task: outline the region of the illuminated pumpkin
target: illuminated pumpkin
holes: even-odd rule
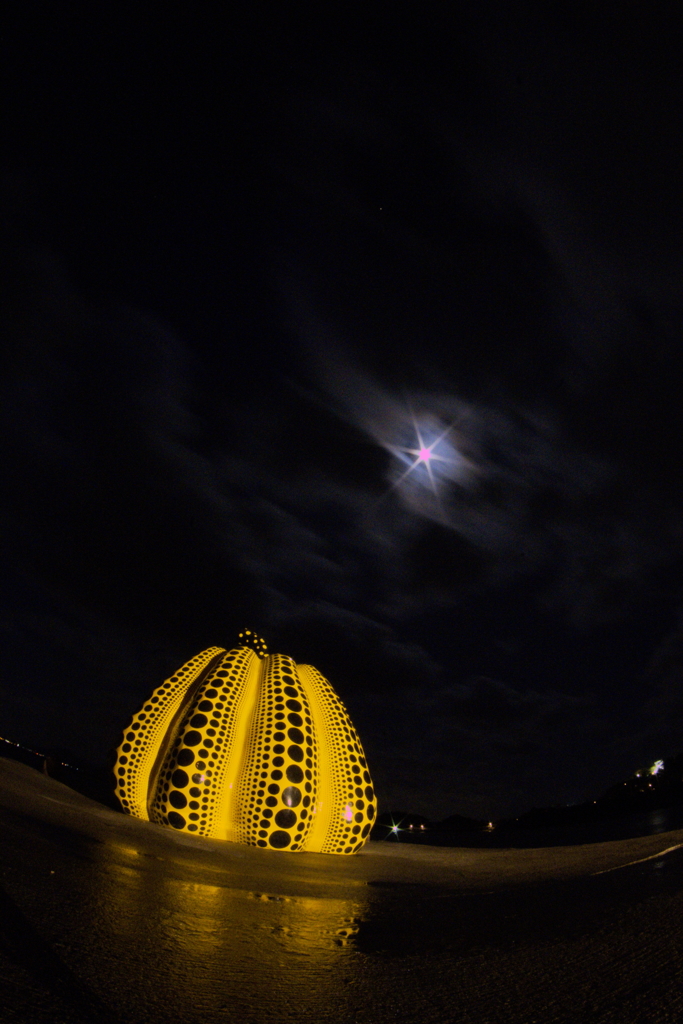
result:
[[[288,655],[267,655],[264,642],[247,630],[240,635],[240,646],[229,651],[215,646],[199,654],[156,689],[130,723],[116,752],[116,794],[124,810],[131,815],[193,834],[277,850],[349,854],[357,852],[367,840],[376,812],[375,796],[361,744],[345,708],[328,681],[311,665],[298,665]]]

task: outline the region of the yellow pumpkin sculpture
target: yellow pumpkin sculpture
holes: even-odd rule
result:
[[[330,684],[313,666],[297,665],[288,655],[267,655],[265,642],[247,630],[239,634],[240,646],[230,651],[215,646],[197,655],[160,686],[131,721],[118,748],[115,768],[117,797],[126,813],[197,835],[283,851],[310,851],[334,854],[353,854],[366,843],[376,812],[375,795],[360,741],[346,710]]]

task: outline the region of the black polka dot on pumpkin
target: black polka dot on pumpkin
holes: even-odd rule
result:
[[[291,760],[297,762],[302,762],[304,755],[303,751],[300,746],[293,745],[288,748],[288,754]]]
[[[275,815],[275,822],[280,828],[287,829],[292,827],[296,823],[297,817],[296,813],[289,809],[282,809]]]
[[[188,773],[181,769],[176,769],[171,776],[171,780],[173,784],[177,789],[181,789],[188,785],[189,781]]]
[[[270,835],[269,841],[271,846],[278,849],[282,849],[288,846],[291,840],[290,836],[287,832],[281,831],[275,831]]]
[[[175,790],[170,792],[168,799],[171,805],[178,809],[184,808],[187,804],[187,800],[184,794]]]
[[[285,788],[282,793],[282,801],[288,807],[296,807],[301,801],[302,794],[299,788],[293,786]]]
[[[192,747],[197,746],[201,743],[202,737],[200,733],[195,731],[187,732],[183,738],[184,743],[188,746]]]
[[[303,744],[304,740],[304,734],[297,728],[290,728],[288,731],[288,736],[290,740],[294,743],[299,744]]]
[[[173,811],[168,814],[168,821],[171,826],[177,829],[181,829],[185,827],[186,821],[184,817],[180,814],[174,811]]]
[[[293,783],[300,783],[303,779],[304,775],[302,769],[297,765],[290,765],[285,772],[288,780]]]
[[[183,766],[187,766],[191,764],[194,760],[194,752],[188,749],[184,749],[180,751],[177,760],[177,764]]]

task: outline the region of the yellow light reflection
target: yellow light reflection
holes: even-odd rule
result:
[[[263,1019],[281,1019],[288,1006],[297,1005],[301,1020],[323,1019],[334,1001],[339,1002],[338,970],[353,973],[357,962],[352,943],[369,911],[361,889],[358,898],[329,898],[285,895],[274,889],[243,890],[180,877],[188,868],[174,861],[170,868],[145,854],[119,845],[112,860],[111,849],[102,851],[102,868],[98,875],[96,916],[100,929],[98,941],[106,943],[109,957],[130,966],[132,991],[144,988],[151,1016],[162,1018],[170,993],[179,1019],[218,1019],[226,1006],[230,1006],[231,1019],[253,1019],[254,1006],[263,1008]],[[316,981],[302,992],[301,981],[302,964],[308,977]],[[268,872],[277,885],[278,872]],[[145,973],[136,978],[137,963]]]

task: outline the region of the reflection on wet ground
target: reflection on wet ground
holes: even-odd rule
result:
[[[656,840],[566,857],[556,852],[556,878],[545,867],[551,851],[447,852],[434,868],[425,852],[371,850],[366,857],[338,858],[221,848],[205,841],[179,842],[176,835],[75,801],[39,778],[33,789],[0,790],[0,998],[7,1021],[32,1024],[80,1024],[84,1021],[159,1024],[318,1022],[373,1024],[381,1022],[528,1021],[638,1021],[642,1006],[649,1022],[674,1020],[680,1008],[683,889],[681,881],[682,850],[623,869],[639,853],[657,850]],[[592,870],[617,867],[597,877]],[[659,848],[675,844],[669,835]]]
[[[369,917],[368,900],[343,894],[321,898],[211,884],[184,876],[183,866],[120,844],[73,840],[65,850],[62,834],[52,844],[43,827],[41,837],[3,812],[4,853],[20,850],[20,856],[4,856],[2,930],[6,934],[5,952],[76,1017],[103,1019],[168,1021],[171,1008],[174,1021],[251,1020],[278,1019],[283,1005],[298,1008],[299,1020],[311,1020],[336,1003],[337,971],[351,951],[362,921]],[[139,1016],[141,995],[144,1001],[144,1016]],[[27,1020],[39,1020],[32,1010]]]

